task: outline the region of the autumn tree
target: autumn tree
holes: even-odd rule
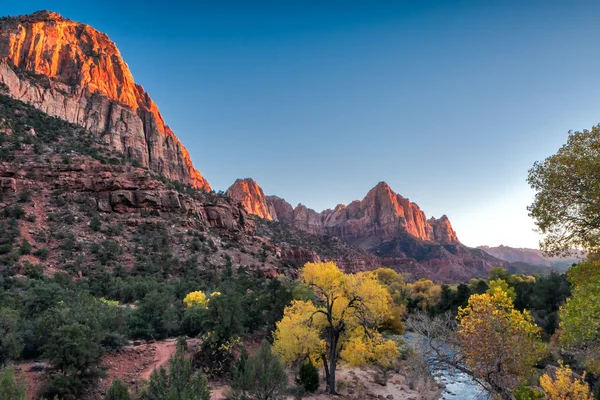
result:
[[[378,280],[388,291],[393,301],[392,308],[388,317],[382,324],[382,330],[397,334],[403,334],[405,330],[404,317],[406,314],[406,298],[408,294],[408,286],[404,281],[402,275],[389,268],[380,268],[375,271]]]
[[[393,302],[386,288],[379,282],[375,273],[344,274],[333,262],[325,263],[307,263],[301,271],[300,281],[314,291],[315,301],[294,301],[285,309],[283,319],[277,323],[275,335],[274,349],[285,363],[289,364],[309,358],[314,362],[320,361],[323,365],[329,392],[335,394],[336,370],[339,359],[342,358],[355,365],[376,361],[383,363],[397,357],[398,350],[393,341],[385,339],[376,331],[389,316]]]
[[[427,310],[431,309],[439,303],[441,298],[441,287],[428,279],[420,279],[420,280],[410,285],[409,286],[409,298],[414,309]]]
[[[494,289],[483,294],[470,296],[467,307],[460,308],[457,318],[459,322],[457,330],[459,347],[475,378],[485,381],[491,391],[508,398],[511,391],[517,388],[532,371],[532,367],[543,355],[543,347],[540,341],[540,330],[534,323],[528,312],[522,312],[514,309],[513,301],[508,293],[502,289],[501,285],[494,285]]]
[[[574,376],[572,370],[567,366],[561,365],[555,372],[554,376],[545,373],[540,379],[540,384],[546,395],[546,400],[593,400],[593,396],[590,392],[590,388],[585,381],[585,374],[581,379]]]
[[[600,124],[582,132],[569,132],[568,142],[560,148],[557,153],[547,158],[542,162],[536,162],[529,172],[528,183],[536,192],[534,202],[528,209],[538,228],[545,237],[541,245],[542,249],[553,255],[564,254],[574,248],[583,248],[591,252],[597,252],[600,248],[600,178]]]
[[[188,308],[196,306],[198,306],[206,308],[208,304],[209,299],[207,297],[204,292],[198,291],[193,291],[195,292],[191,292],[186,295],[183,301]]]
[[[584,362],[587,368],[592,372],[600,373],[600,261],[589,261],[570,268],[567,275],[573,287],[572,295],[561,308],[559,312],[561,333],[560,339],[567,349],[577,354]]]

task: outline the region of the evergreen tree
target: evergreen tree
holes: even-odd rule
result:
[[[277,356],[272,351],[271,347],[267,341],[263,341],[256,354],[248,358],[243,369],[243,373],[235,378],[232,383],[232,391],[229,398],[239,400],[275,400],[284,399],[286,394],[288,378],[282,363]]]
[[[311,361],[309,361],[301,365],[299,372],[299,383],[303,386],[305,390],[310,392],[314,392],[318,389],[319,385],[319,377],[317,368],[313,365]]]
[[[169,366],[169,374],[162,367],[158,370],[153,371],[148,382],[141,395],[141,400],[210,400],[210,391],[208,390],[206,378],[201,374],[194,371],[192,365],[191,359],[185,356],[185,351],[183,346],[178,346],[177,353],[170,359]]]
[[[130,394],[126,385],[124,384],[117,378],[113,381],[106,394],[103,400],[131,400]]]
[[[15,369],[11,366],[6,366],[0,369],[0,399],[5,400],[25,400],[26,398],[27,387],[24,382],[20,382],[16,379],[15,374]]]

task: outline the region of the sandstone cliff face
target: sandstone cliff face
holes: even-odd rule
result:
[[[115,45],[106,35],[86,25],[68,20],[55,13],[42,11],[24,17],[4,18],[0,20],[0,87],[12,97],[30,104],[48,114],[80,125],[99,136],[115,150],[146,167],[172,180],[177,180],[208,192],[211,186],[193,166],[188,152],[165,123],[156,105],[142,87],[135,84],[131,73]]]
[[[405,234],[423,241],[445,244],[453,244],[460,243],[446,215],[439,219],[431,218],[427,220],[423,211],[414,203],[395,193],[385,182],[381,182],[368,192],[363,200],[351,202],[348,206],[341,204],[330,210],[319,213],[301,204],[294,208],[284,200],[275,196],[266,196],[253,179],[237,180],[226,193],[235,200],[240,202],[249,213],[265,219],[285,222],[310,234],[337,236],[364,249],[370,248],[399,235]]]
[[[434,239],[437,242],[444,244],[451,244],[459,242],[456,233],[453,229],[447,216],[443,215],[440,219],[431,218],[427,221],[432,227]]]
[[[277,220],[277,216],[273,206],[269,203],[267,201],[263,191],[254,180],[250,178],[238,179],[226,192],[227,196],[242,204],[245,210],[252,214],[264,219],[271,220]]]

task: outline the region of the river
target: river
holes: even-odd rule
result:
[[[475,382],[467,375],[450,368],[440,368],[434,365],[428,357],[424,357],[430,368],[430,371],[437,382],[443,384],[445,388],[440,398],[446,400],[489,400],[488,394]],[[421,350],[425,339],[411,332],[407,332],[404,337],[411,347]]]

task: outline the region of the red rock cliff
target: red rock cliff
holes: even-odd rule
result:
[[[103,136],[108,144],[131,159],[172,180],[178,180],[204,190],[210,190],[210,185],[193,166],[188,152],[165,123],[156,105],[140,85],[136,85],[128,66],[123,60],[115,44],[104,34],[87,25],[75,22],[48,11],[40,11],[27,16],[0,18],[0,82],[3,90],[13,97],[26,102],[49,114],[83,126],[95,133]]]
[[[313,234],[324,234],[340,237],[364,249],[368,249],[384,241],[390,240],[404,233],[423,241],[444,244],[459,244],[458,239],[447,217],[426,219],[424,212],[414,203],[394,192],[385,182],[381,182],[368,192],[363,200],[352,201],[348,206],[341,204],[334,209],[319,213],[301,204],[294,208],[284,200],[275,196],[265,196],[262,190],[253,179],[237,180],[227,191],[228,195],[241,203],[248,212],[266,219],[285,222],[297,228]]]
[[[249,212],[249,213],[268,220],[277,220],[277,215],[269,204],[267,204],[266,197],[261,187],[251,178],[244,179],[238,179],[226,192],[227,196],[242,204],[245,210]]]

